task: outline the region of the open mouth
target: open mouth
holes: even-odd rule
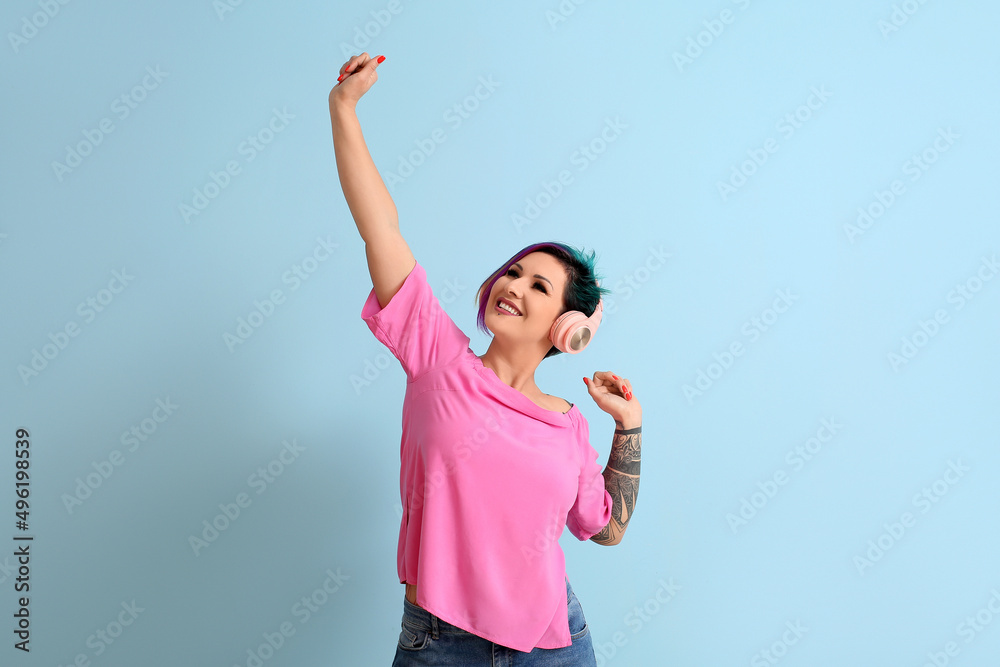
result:
[[[504,314],[512,316],[523,316],[512,304],[501,298],[497,302],[494,309]]]

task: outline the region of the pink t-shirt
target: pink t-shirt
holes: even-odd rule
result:
[[[519,391],[501,381],[469,347],[470,341],[442,308],[427,281],[425,269],[417,262],[390,303],[381,309],[373,288],[360,314],[378,340],[400,361],[407,378],[402,417],[400,490],[403,509],[397,556],[399,582],[418,584],[417,604],[445,621],[498,644],[526,652],[536,648],[558,648],[571,645],[567,614],[565,560],[558,539],[566,526],[582,542],[603,529],[611,519],[612,503],[597,460],[598,452],[590,445],[588,422],[575,406],[565,413],[543,409]]]

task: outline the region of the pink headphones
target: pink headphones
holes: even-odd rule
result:
[[[578,353],[585,349],[595,334],[602,319],[603,309],[603,299],[600,300],[592,316],[588,317],[580,311],[568,311],[557,318],[553,324],[549,334],[550,339],[555,347],[562,352],[573,354]]]

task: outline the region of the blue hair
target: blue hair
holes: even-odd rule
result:
[[[485,323],[485,316],[494,283],[509,270],[511,266],[525,256],[534,252],[543,252],[557,258],[565,269],[568,277],[563,297],[563,307],[560,314],[573,310],[581,312],[588,316],[593,315],[601,298],[612,291],[596,284],[602,277],[595,272],[596,252],[592,251],[586,255],[582,250],[557,242],[551,241],[529,245],[515,254],[488,278],[481,286],[478,306],[477,329],[488,335],[492,335]],[[552,346],[544,358],[561,353],[556,347]]]

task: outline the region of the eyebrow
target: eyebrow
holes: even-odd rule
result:
[[[539,274],[534,274],[534,277],[544,280],[549,283],[550,287],[554,290],[554,286],[552,284],[548,279],[543,276]],[[519,270],[523,272],[523,267],[518,263],[514,263],[513,266],[516,266]]]

